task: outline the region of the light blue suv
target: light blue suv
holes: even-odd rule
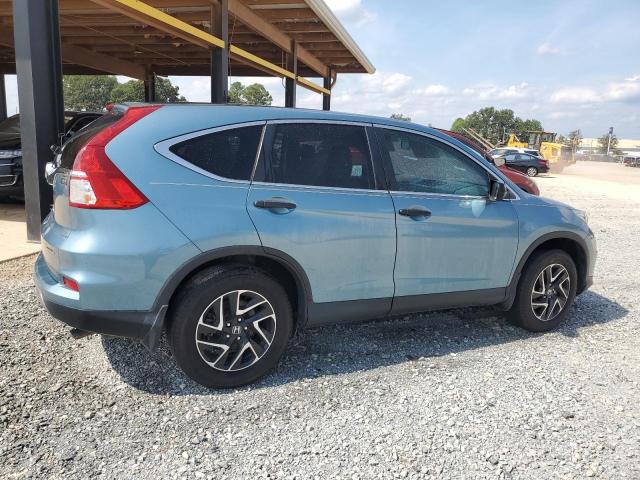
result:
[[[294,331],[306,326],[371,319],[397,314],[463,306],[496,305],[508,312],[513,321],[531,331],[547,331],[566,319],[575,296],[591,285],[596,252],[595,242],[584,213],[557,202],[526,194],[475,152],[449,136],[424,126],[381,118],[328,112],[239,106],[142,104],[117,106],[64,147],[54,179],[54,208],[42,225],[42,252],[35,266],[36,283],[46,308],[53,316],[80,330],[136,338],[153,349],[165,328],[178,364],[193,380],[210,387],[232,387],[255,381],[276,365]]]

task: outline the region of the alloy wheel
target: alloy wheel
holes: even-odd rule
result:
[[[533,167],[529,167],[526,172],[528,176],[533,177],[537,175],[537,169]]]
[[[198,321],[195,336],[196,346],[201,357],[208,365],[217,370],[226,371],[238,371],[251,367],[267,353],[274,339],[276,330],[276,316],[273,307],[267,299],[259,293],[248,290],[233,290],[218,297],[206,307]]]
[[[568,300],[570,289],[570,277],[566,268],[560,264],[551,264],[544,268],[538,276],[534,283],[531,295],[531,307],[534,314],[538,319],[544,322],[552,320],[562,312]]]

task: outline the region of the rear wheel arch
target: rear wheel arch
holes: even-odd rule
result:
[[[284,253],[274,249],[267,249],[257,246],[249,246],[245,247],[233,247],[223,248],[204,253],[192,259],[179,268],[165,284],[156,302],[156,308],[160,308],[164,305],[171,307],[171,303],[181,289],[196,275],[203,270],[217,266],[240,266],[244,265],[259,268],[275,279],[283,288],[287,294],[294,314],[295,329],[303,327],[306,321],[308,303],[312,298],[308,279],[301,266],[293,259]]]

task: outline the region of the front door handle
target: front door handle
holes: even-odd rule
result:
[[[258,208],[267,209],[281,209],[294,210],[297,206],[295,203],[283,198],[272,198],[265,200],[258,200],[254,202],[254,206]]]
[[[401,209],[397,212],[401,215],[411,217],[413,218],[418,217],[431,217],[431,211],[424,207],[416,206],[414,207],[410,207],[405,209]]]

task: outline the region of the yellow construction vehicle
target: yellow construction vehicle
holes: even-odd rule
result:
[[[538,131],[526,131],[508,134],[508,139],[504,146],[516,148],[529,148],[538,150],[543,157],[549,161],[550,166],[553,171],[560,171],[565,167],[574,163],[575,160],[572,148],[566,145],[555,142],[557,134],[548,132]]]

